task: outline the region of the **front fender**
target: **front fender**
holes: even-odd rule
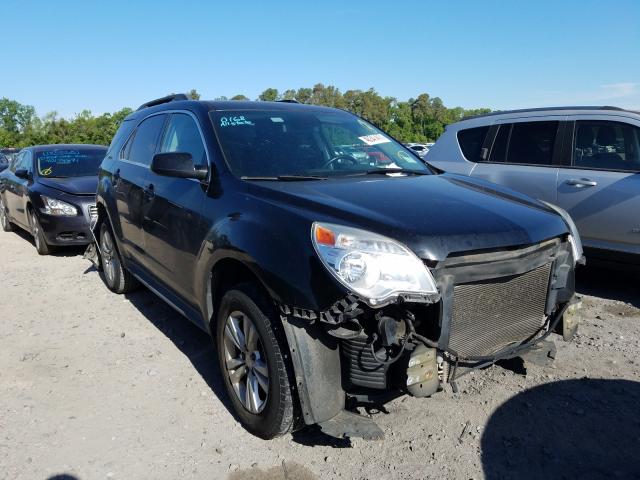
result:
[[[310,240],[311,223],[303,218],[289,215],[285,216],[263,211],[269,207],[264,205],[262,211],[256,215],[250,213],[229,215],[216,222],[208,233],[200,254],[197,277],[202,288],[200,298],[205,299],[212,293],[208,289],[211,284],[211,273],[219,262],[230,259],[240,262],[250,270],[260,281],[275,302],[315,311],[321,311],[333,304],[348,293],[329,273],[317,257]],[[203,304],[202,308],[209,320],[213,313],[211,305]]]

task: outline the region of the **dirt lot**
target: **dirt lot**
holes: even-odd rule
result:
[[[410,478],[541,478],[545,473],[557,478],[640,478],[640,375],[638,369],[640,346],[640,295],[636,278],[590,268],[579,272],[579,290],[584,296],[583,325],[574,344],[556,340],[558,351],[554,366],[543,367],[515,362],[474,373],[460,381],[457,395],[449,389],[430,399],[400,398],[373,415],[386,434],[384,441],[335,440],[311,429],[269,442],[248,435],[230,413],[208,337],[144,289],[125,298],[110,294],[78,249],[40,258],[26,234],[0,233],[0,479],[76,478],[81,479],[286,479],[344,478],[365,479]]]

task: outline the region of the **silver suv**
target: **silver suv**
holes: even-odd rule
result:
[[[469,118],[449,126],[425,157],[426,161],[444,171],[458,173],[504,185],[534,197],[557,205],[568,211],[578,227],[588,258],[640,264],[640,147],[640,113],[613,107],[563,107],[507,111]]]

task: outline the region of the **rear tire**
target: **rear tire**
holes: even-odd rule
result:
[[[220,303],[216,320],[215,339],[220,369],[226,389],[238,418],[249,432],[263,439],[271,439],[285,434],[293,430],[295,425],[294,400],[290,378],[293,378],[284,355],[287,349],[276,312],[258,289],[249,284],[242,284],[225,293]]]
[[[139,285],[137,279],[123,267],[120,255],[117,249],[112,231],[105,221],[103,222],[100,231],[100,249],[99,249],[102,268],[102,274],[103,280],[107,287],[115,293],[120,294],[128,293],[136,289]]]
[[[34,239],[35,246],[37,251],[39,255],[48,255],[52,252],[53,248],[47,243],[43,232],[36,214],[34,210],[30,208],[29,213],[29,222],[31,229],[31,233]]]
[[[5,205],[2,195],[0,193],[0,225],[4,232],[10,232],[14,230],[13,225],[10,221],[8,211]]]

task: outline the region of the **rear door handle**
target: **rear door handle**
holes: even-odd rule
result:
[[[565,183],[572,186],[581,187],[579,188],[597,186],[597,182],[589,179],[583,178],[581,179],[568,179]]]

